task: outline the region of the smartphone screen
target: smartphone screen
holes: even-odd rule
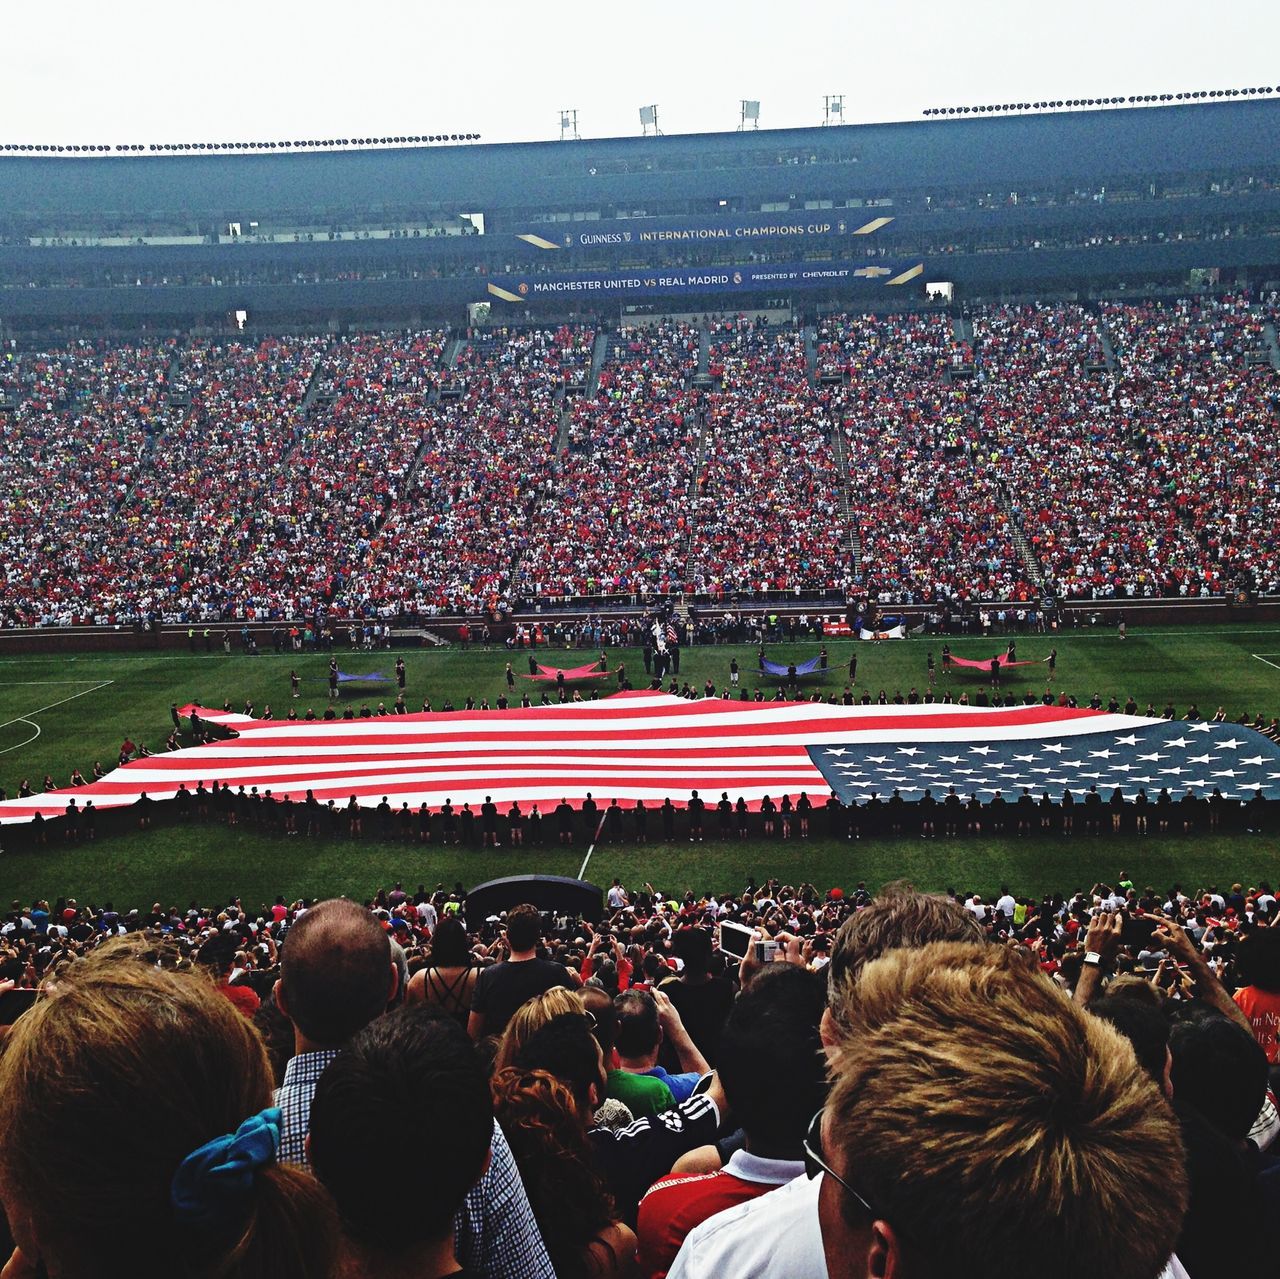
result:
[[[722,952],[738,959],[744,958],[748,953],[748,949],[755,939],[753,930],[729,921],[723,921],[720,925],[720,948]]]

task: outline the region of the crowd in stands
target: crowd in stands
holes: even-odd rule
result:
[[[85,617],[112,610],[106,583],[115,577],[121,530],[114,516],[148,459],[154,437],[170,424],[166,377],[177,348],[163,341],[144,346],[83,342],[0,366],[0,394],[17,406],[0,421],[0,620],[27,625]]]
[[[954,337],[952,317],[938,312],[828,317],[818,332],[819,369],[843,375],[847,383],[830,393],[830,412],[842,422],[843,446],[847,454],[852,514],[858,530],[866,589],[889,604],[957,602],[980,598],[1034,599],[1038,592],[1016,548],[993,470],[986,463],[975,420],[972,390],[965,379],[948,377],[951,370],[971,366],[972,352]]]
[[[611,336],[596,395],[577,398],[571,407],[566,452],[557,459],[546,493],[518,548],[515,591],[526,598],[572,597],[615,592],[674,592],[684,587],[692,502],[690,498],[700,430],[699,399],[691,384],[698,367],[699,337],[697,329],[675,321],[647,327],[624,327]]]
[[[467,344],[454,371],[464,387],[461,397],[439,407],[409,492],[392,510],[380,551],[353,580],[347,592],[346,608],[353,613],[372,607],[393,615],[402,611],[495,612],[509,599],[513,554],[526,535],[535,502],[546,487],[553,462],[566,383],[582,380],[590,364],[595,333],[588,328],[564,326],[554,330],[505,331]]]
[[[43,352],[7,352],[0,379],[0,620],[9,625],[300,618],[367,618],[506,611],[518,601],[624,594],[847,591],[893,605],[955,606],[966,601],[1220,596],[1239,583],[1280,590],[1280,455],[1275,426],[1280,399],[1263,308],[1238,294],[1171,301],[990,307],[961,320],[942,310],[824,317],[814,331],[745,318],[622,328],[599,348],[592,325],[230,340],[176,340],[140,345],[78,342]]]
[[[1212,1279],[1229,1269],[1260,1278],[1280,1273],[1270,1222],[1280,1206],[1280,915],[1271,885],[1142,887],[1122,870],[1114,881],[1064,893],[922,893],[901,882],[872,891],[767,880],[727,894],[611,884],[593,918],[523,904],[486,914],[461,886],[380,889],[372,899],[117,908],[65,899],[12,904],[0,924],[0,1123],[0,1199],[12,1239],[7,1275],[112,1275],[119,1249],[187,1254],[198,1272],[267,1279],[406,1275],[498,1279],[919,1276],[1107,1273],[1121,1279]],[[89,1133],[103,1158],[59,1158],[82,1147]]]
[[[404,496],[410,470],[431,425],[431,399],[441,376],[440,363],[448,335],[439,329],[405,335],[363,335],[338,342],[322,357],[316,376],[319,396],[333,399],[329,409],[304,418],[293,451],[264,498],[258,523],[265,535],[254,560],[244,567],[256,571],[261,585],[248,587],[254,596],[265,595],[262,579],[270,575],[271,607],[292,616],[312,616],[321,602],[334,601],[333,613],[349,615],[340,605],[347,577],[382,550],[379,539],[386,512]]]
[[[1053,591],[1064,596],[1193,595],[1222,592],[1219,570],[1197,544],[1160,491],[1107,371],[1097,318],[1076,305],[992,308],[974,318],[980,430],[993,467],[1009,495],[1010,507]]]
[[[712,329],[709,372],[718,387],[707,396],[704,466],[699,470],[690,565],[696,590],[716,595],[728,590],[820,590],[853,587],[848,525],[841,503],[842,482],[830,442],[831,422],[817,399],[809,374],[803,332],[794,328],[777,329],[747,321],[718,322]]]
[[[190,404],[156,443],[147,475],[114,513],[115,536],[104,551],[111,565],[109,582],[84,604],[115,618],[153,611],[176,617],[242,616],[269,611],[268,565],[259,560],[265,505],[296,440],[301,425],[303,397],[329,338],[268,339],[256,344],[200,340],[182,349],[174,396],[190,398]],[[86,593],[95,586],[91,576],[81,587]]]
[[[1142,435],[1151,460],[1152,487],[1178,512],[1204,553],[1225,576],[1245,570],[1260,589],[1271,591],[1280,586],[1280,547],[1276,535],[1280,513],[1280,446],[1276,426],[1280,411],[1280,391],[1263,335],[1267,316],[1239,294],[1182,300],[1159,307],[1149,304],[1104,304],[1103,313],[1115,339],[1122,368],[1117,400],[1125,422]]]

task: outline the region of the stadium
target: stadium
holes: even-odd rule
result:
[[[1275,855],[1280,803],[1280,89],[932,108],[912,121],[669,135],[640,137],[489,143],[477,134],[0,147],[0,879],[12,904],[0,937],[0,994],[19,1010],[118,932],[144,940],[159,972],[207,965],[235,1005],[300,1045],[340,1045],[304,1029],[276,947],[320,899],[352,898],[376,936],[333,914],[355,949],[390,944],[409,1000],[460,1010],[433,989],[435,927],[460,918],[472,1037],[503,1031],[483,975],[511,965],[522,902],[542,909],[540,959],[612,997],[632,1037],[656,1001],[671,1078],[705,1073],[751,1037],[728,1010],[767,990],[759,946],[831,981],[829,1016],[864,912],[924,911],[915,945],[995,939],[1040,961],[981,977],[1031,1008],[1051,981],[1093,1006],[1095,968],[1154,992],[1193,1064],[1193,1019],[1207,1009],[1276,1067]],[[492,1093],[525,1213],[520,1257],[495,1247],[472,1161],[451,1274],[581,1274],[810,1273],[794,1257],[750,1262],[689,1218],[673,1249],[660,1176],[721,1167],[676,1158],[733,1130],[670,1089],[666,1144],[588,1134],[597,1169],[579,1187],[553,1177],[517,1066],[577,1085],[554,1037],[528,1056],[505,1031]],[[327,1262],[294,1243],[285,1271],[318,1274],[349,1246],[371,1275],[387,1237],[335,1158],[297,1147],[338,1205],[292,1205],[331,1251]],[[1240,1130],[1178,1110],[1187,1147],[1208,1126],[1242,1212],[1274,1207],[1275,1098],[1261,1095]],[[1155,1251],[1127,1262],[1134,1276],[1215,1274],[1205,1195],[1176,1177]],[[854,1196],[874,1221],[912,1221],[929,1199],[877,1200],[879,1171]],[[928,1003],[936,974],[902,968],[903,1001]],[[29,1169],[0,1155],[0,1195],[10,1204]],[[843,1033],[871,1035],[872,978]],[[609,1076],[643,1073],[605,1038]],[[1275,1274],[1274,1249],[1239,1260],[1249,1274]]]

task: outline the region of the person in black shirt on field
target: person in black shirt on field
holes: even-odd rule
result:
[[[805,792],[802,792],[796,804],[796,809],[800,838],[805,839],[809,838],[809,822],[812,809],[812,803]]]
[[[720,840],[728,840],[731,834],[733,822],[733,806],[728,797],[727,792],[722,792],[721,800],[717,803],[718,831]]]
[[[698,791],[694,789],[687,804],[687,809],[690,837],[690,842],[703,842],[703,819],[705,808],[705,804],[699,796]]]
[[[497,837],[497,809],[490,796],[486,795],[480,811],[482,838],[482,847],[501,847]]]
[[[763,833],[766,838],[773,838],[776,830],[776,821],[777,805],[767,794],[761,799],[760,809],[763,825]]]
[[[920,832],[922,838],[936,838],[935,816],[937,804],[930,790],[926,789],[918,804]]]
[[[664,801],[661,810],[664,841],[671,842],[674,838],[676,808],[668,796]]]
[[[640,843],[646,842],[647,810],[642,800],[638,799],[632,809],[633,831],[635,840]]]
[[[1003,834],[1006,822],[1006,811],[1007,805],[1000,791],[995,791],[987,806],[987,812],[988,828],[991,834]]]
[[[581,806],[581,811],[586,838],[590,841],[595,838],[598,826],[598,818],[599,808],[593,798],[592,793],[588,792]]]
[[[616,843],[621,842],[622,832],[622,810],[615,796],[605,810],[605,826],[606,836],[609,842]]]
[[[565,797],[560,802],[553,811],[557,822],[558,837],[560,845],[571,845],[573,838],[573,811]]]
[[[1017,812],[1017,832],[1019,836],[1025,836],[1032,833],[1032,821],[1034,806],[1034,800],[1028,788],[1023,788],[1022,794],[1018,799],[1016,804]]]

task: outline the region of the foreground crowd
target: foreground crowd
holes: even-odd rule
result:
[[[1122,873],[1116,884],[1039,900],[924,894],[893,884],[880,895],[768,883],[722,898],[609,888],[600,923],[520,906],[478,919],[465,892],[383,890],[372,900],[120,912],[66,901],[13,906],[0,930],[0,1006],[30,1005],[0,1040],[0,1192],[15,1247],[5,1277],[115,1275],[120,1254],[184,1255],[193,1273],[244,1276],[774,1276],[1113,1275],[1120,1279],[1173,1279],[1280,1273],[1280,1252],[1267,1225],[1280,1206],[1280,1121],[1273,1096],[1280,1017],[1280,915],[1269,884],[1189,894],[1138,888]],[[72,1157],[89,1139],[102,1158]]]

